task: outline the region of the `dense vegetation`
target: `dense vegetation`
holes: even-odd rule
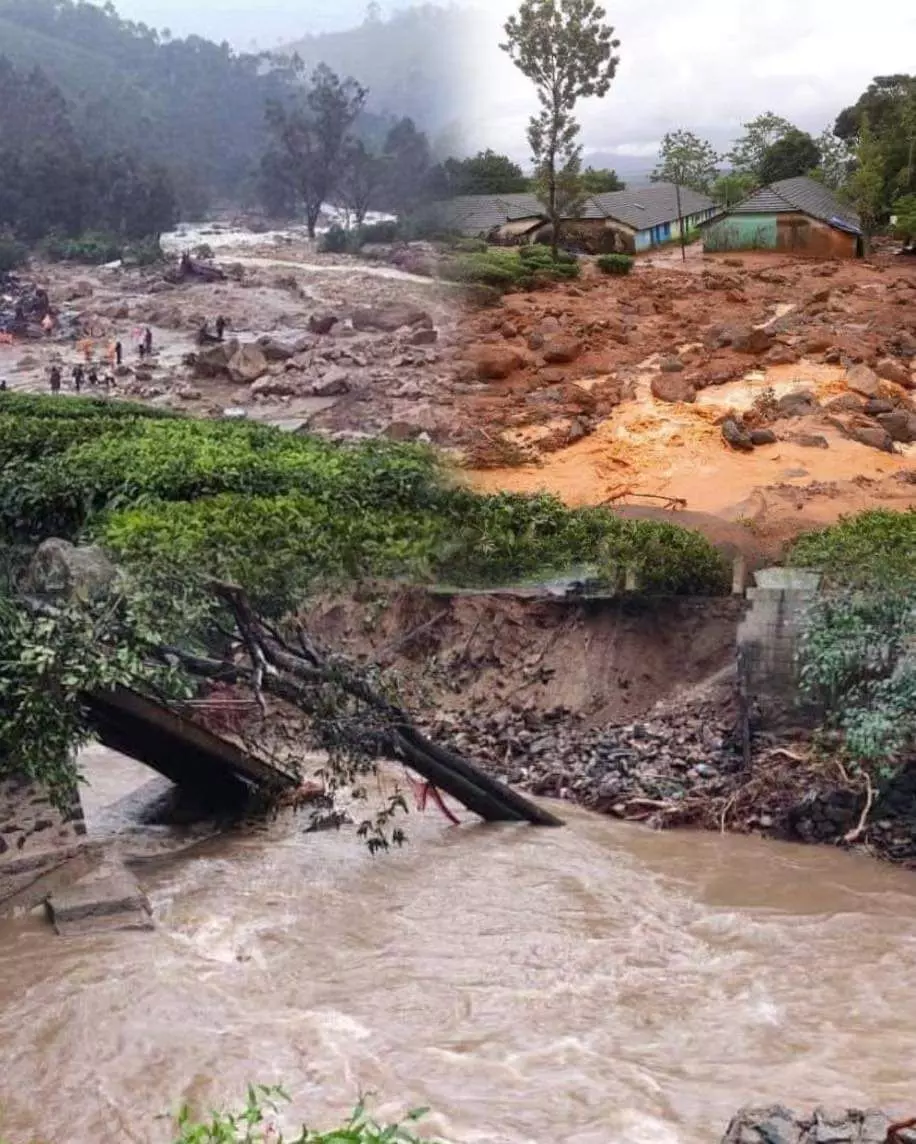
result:
[[[454,254],[443,261],[439,271],[441,276],[450,281],[489,286],[504,292],[515,290],[531,290],[553,281],[578,277],[581,272],[577,257],[559,250],[555,259],[549,247],[535,244],[509,249],[491,247],[475,248],[470,242],[465,250],[457,248]]]
[[[842,520],[836,526],[801,537],[789,554],[790,563],[823,571],[825,589],[809,616],[802,646],[802,679],[808,695],[822,706],[828,726],[840,729],[852,759],[888,767],[908,757],[916,731],[916,513],[875,510]]]
[[[211,571],[241,581],[262,605],[276,612],[293,605],[317,579],[404,574],[470,583],[490,582],[592,563],[640,565],[647,589],[665,592],[719,591],[724,584],[721,558],[698,534],[670,526],[621,520],[605,509],[568,510],[552,497],[477,496],[452,482],[434,454],[423,447],[370,442],[348,447],[247,423],[193,421],[139,413],[136,407],[77,399],[0,396],[0,526],[10,539],[31,543],[53,534],[71,539],[90,534],[101,539],[130,566]]]

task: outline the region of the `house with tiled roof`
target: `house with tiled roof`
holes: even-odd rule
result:
[[[858,215],[821,182],[805,175],[775,182],[760,188],[717,218],[702,227],[704,252],[725,252],[755,250],[769,250],[819,258],[838,258],[855,257],[862,253],[862,232]]]
[[[564,232],[570,241],[602,251],[638,252],[679,238],[681,220],[686,233],[717,213],[718,208],[712,199],[684,187],[680,187],[680,214],[678,202],[678,188],[668,183],[655,183],[642,188],[596,195],[585,200],[577,214],[563,218]],[[533,193],[460,196],[437,205],[438,220],[445,227],[469,237],[480,237],[492,242],[518,244],[546,237],[547,217],[544,206]]]

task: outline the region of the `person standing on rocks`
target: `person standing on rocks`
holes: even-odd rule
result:
[[[94,387],[98,385],[98,375],[96,366],[92,365],[88,374],[88,382],[90,386]]]
[[[221,343],[224,339],[224,333],[227,325],[226,321],[222,315],[221,315],[216,318],[215,326],[218,339]]]
[[[83,385],[85,374],[84,368],[82,364],[79,363],[73,367],[72,374],[73,384],[75,392],[78,394],[80,393]]]
[[[117,366],[121,366],[123,362],[123,346],[121,341],[117,340],[115,344],[115,357]]]
[[[153,336],[150,328],[146,327],[144,334],[143,341],[145,356],[149,357],[152,353],[153,347]]]
[[[51,367],[49,377],[50,389],[52,394],[59,394],[61,387],[61,373],[60,368],[56,365]]]

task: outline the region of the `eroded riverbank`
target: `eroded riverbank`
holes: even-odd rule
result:
[[[331,1124],[362,1090],[376,1090],[383,1114],[415,1104],[433,1107],[429,1129],[458,1144],[650,1144],[706,1144],[720,1139],[738,1103],[878,1105],[907,1112],[911,1099],[908,1055],[916,1009],[908,983],[916,965],[916,896],[911,875],[848,854],[733,837],[653,832],[564,807],[566,830],[449,826],[434,812],[409,817],[407,849],[372,859],[349,832],[305,835],[302,820],[282,818],[267,828],[215,837],[142,869],[158,925],[156,932],[58,940],[32,918],[0,922],[0,1036],[17,1050],[7,1061],[0,1090],[7,1139],[45,1138],[79,1144],[119,1137],[148,1141],[170,1140],[167,1123],[155,1117],[186,1097],[205,1105],[234,1102],[248,1080],[284,1081],[296,1096],[295,1112]]]

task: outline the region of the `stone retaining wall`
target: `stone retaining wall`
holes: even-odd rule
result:
[[[7,778],[0,781],[0,913],[36,904],[42,900],[47,891],[40,889],[46,876],[84,851],[86,844],[86,829],[78,793],[74,792],[70,805],[63,812],[51,803],[46,790],[27,779]]]

